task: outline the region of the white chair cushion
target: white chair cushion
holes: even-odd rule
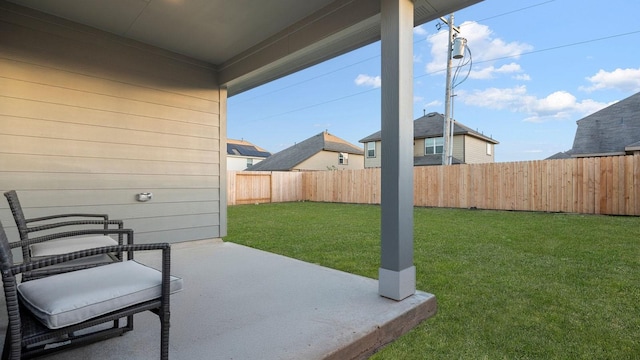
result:
[[[115,311],[132,305],[159,298],[161,294],[161,272],[134,261],[126,261],[47,277],[18,284],[18,291],[26,306],[47,328],[56,329],[80,323],[89,319]],[[182,279],[171,275],[170,286],[170,292],[175,293],[182,289]]]
[[[53,240],[30,245],[30,253],[32,258],[46,257],[78,251],[93,248],[118,245],[118,241],[108,236],[100,235],[94,236],[76,237]]]

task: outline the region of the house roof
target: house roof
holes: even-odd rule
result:
[[[604,155],[623,154],[636,148],[640,145],[640,92],[576,121],[578,125],[572,149],[567,153],[573,156]]]
[[[227,154],[230,155],[265,158],[270,157],[271,153],[247,141],[243,140],[227,139]]]
[[[281,151],[258,163],[248,168],[249,171],[289,171],[299,164],[316,154],[322,151],[339,152],[360,155],[364,155],[364,151],[358,147],[325,131]]]
[[[202,61],[206,65],[212,65],[218,73],[219,82],[227,87],[230,96],[308,67],[376,41],[380,39],[381,2],[366,0],[303,0],[253,1],[206,0],[129,1],[125,0],[8,0],[14,3],[150,45]],[[476,3],[482,0],[416,0],[414,4],[414,27]]]
[[[571,158],[571,154],[568,152],[559,152],[545,159],[547,160],[566,159]]]
[[[419,139],[437,137],[443,137],[444,117],[442,114],[433,112],[414,120],[414,139]],[[483,134],[473,130],[459,122],[455,120],[454,125],[454,135],[469,135],[486,141],[497,145],[499,142]],[[358,141],[362,143],[382,140],[381,131],[378,131]]]
[[[637,142],[627,145],[625,149],[627,150],[625,151],[639,151],[640,149],[640,141],[637,141]]]

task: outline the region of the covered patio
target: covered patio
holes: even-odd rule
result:
[[[283,0],[279,1],[173,0],[0,0],[0,115],[1,191],[18,190],[31,217],[63,212],[106,213],[133,229],[138,243],[174,242],[172,273],[184,278],[185,290],[172,298],[171,354],[174,358],[285,359],[356,358],[365,356],[435,313],[435,297],[416,290],[413,260],[413,177],[412,172],[413,28],[481,0]],[[226,172],[226,98],[379,40],[382,45],[381,123],[383,135],[381,245],[379,280],[365,279],[255,250],[211,240],[227,235]],[[155,321],[141,316],[134,333],[64,354],[60,358],[156,358]],[[0,219],[6,226],[13,223],[7,206],[1,204]],[[16,228],[8,226],[9,239],[17,237]]]
[[[377,281],[231,243],[213,239],[173,244],[172,249],[172,273],[184,278],[184,290],[171,297],[170,358],[175,359],[364,359],[384,345],[392,341],[425,319],[435,314],[437,301],[433,295],[419,291],[408,299],[398,302],[377,295],[378,286]],[[160,325],[157,317],[149,313],[143,313],[135,316],[133,331],[121,336],[80,348],[45,357],[49,359],[158,359]],[[159,263],[158,257],[147,252],[136,257],[139,261],[154,265]],[[7,321],[5,307],[3,302],[0,313],[0,332],[5,333]]]

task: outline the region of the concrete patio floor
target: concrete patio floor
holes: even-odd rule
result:
[[[378,281],[219,240],[206,240],[172,244],[172,273],[184,279],[184,291],[172,295],[171,315],[170,358],[175,359],[363,359],[436,313],[436,298],[431,294],[419,292],[403,301],[398,302],[378,296]],[[47,357],[45,359],[159,359],[159,321],[155,315],[144,313],[135,316],[134,330],[122,336]],[[143,253],[136,256],[139,261],[152,265],[159,264],[158,255],[151,253]],[[6,332],[6,309],[2,303],[0,331]]]

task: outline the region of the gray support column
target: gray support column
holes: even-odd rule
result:
[[[396,300],[401,300],[415,293],[415,268],[413,264],[413,12],[414,8],[412,0],[381,0],[381,6],[382,102],[381,201],[381,266],[379,270],[379,295]]]

